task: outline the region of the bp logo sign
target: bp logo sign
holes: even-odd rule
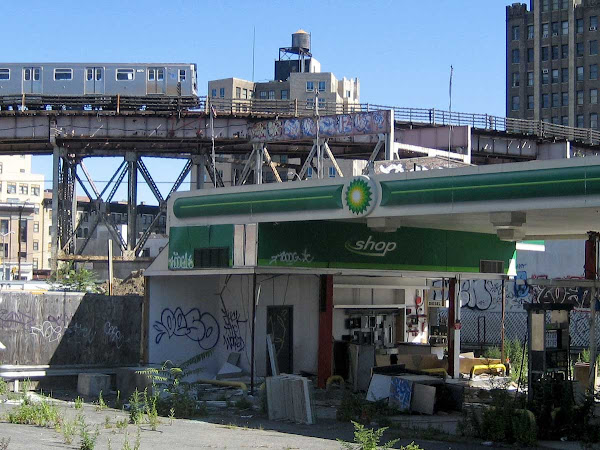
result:
[[[362,176],[353,178],[347,185],[345,188],[344,200],[347,208],[353,215],[362,216],[369,214],[374,208],[376,201],[376,190],[373,182],[368,177]]]

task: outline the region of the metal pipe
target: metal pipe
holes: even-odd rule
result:
[[[251,344],[251,375],[251,394],[254,395],[255,375],[255,336],[256,314],[256,304],[257,300],[256,285],[256,274],[254,271],[253,278],[253,294],[252,315]]]

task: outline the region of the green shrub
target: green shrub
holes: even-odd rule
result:
[[[35,425],[45,427],[58,427],[62,421],[62,417],[59,413],[59,409],[46,398],[42,398],[41,401],[34,403],[26,397],[25,397],[21,405],[8,413],[8,421],[11,423],[18,424]]]
[[[142,423],[145,407],[142,397],[138,390],[137,391],[137,387],[130,397],[129,401],[130,407],[129,411],[130,423],[134,424],[138,424]]]
[[[0,378],[0,395],[4,395],[8,393],[8,384],[1,376]]]
[[[81,439],[80,446],[80,450],[94,450],[99,433],[97,427],[94,432],[89,432],[89,427],[84,421],[80,421],[80,435]]]
[[[343,448],[350,450],[365,450],[390,449],[397,443],[399,439],[392,440],[382,444],[379,443],[384,433],[387,429],[386,427],[380,428],[376,430],[374,429],[365,428],[365,426],[354,421],[352,421],[355,428],[354,435],[354,439],[353,443],[346,442],[342,440],[338,439]],[[420,447],[410,447],[409,445],[410,450],[418,450]],[[414,442],[410,445],[413,446]]]

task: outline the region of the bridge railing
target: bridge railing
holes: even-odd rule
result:
[[[469,125],[477,129],[535,136],[546,138],[566,139],[594,145],[600,145],[600,131],[591,129],[570,127],[547,122],[503,117],[486,114],[479,114],[456,112],[452,112],[436,109],[397,107],[366,103],[353,103],[349,102],[339,103],[324,102],[318,107],[320,115],[341,114],[356,112],[366,112],[376,110],[388,110],[393,109],[395,121],[407,123],[437,125],[465,126]],[[301,117],[314,115],[314,103],[295,100],[255,99],[236,99],[200,97],[200,108],[208,112],[211,104],[217,113],[274,116],[290,116]]]

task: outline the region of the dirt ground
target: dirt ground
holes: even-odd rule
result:
[[[153,431],[147,422],[139,426],[126,423],[130,417],[127,411],[108,407],[102,409],[87,400],[79,409],[69,398],[73,398],[73,392],[52,392],[53,401],[67,420],[75,420],[79,415],[86,422],[90,431],[97,429],[99,434],[95,449],[134,449],[138,443],[138,449],[175,449],[214,448],[225,449],[248,448],[297,449],[342,449],[337,439],[353,440],[353,428],[351,424],[338,422],[332,418],[331,406],[319,406],[317,412],[318,424],[306,425],[269,421],[267,417],[254,408],[242,410],[231,406],[225,409],[210,409],[207,415],[194,420],[161,418],[157,430]],[[0,441],[11,439],[6,450],[60,448],[79,448],[81,439],[77,434],[71,444],[66,444],[62,433],[53,429],[7,423],[5,418],[8,411],[18,406],[18,400],[0,401]],[[401,437],[399,444],[407,445],[414,440],[425,450],[490,448],[474,442],[456,441],[447,436],[450,441],[434,441],[435,434],[426,435],[406,428],[411,424],[407,423],[400,428],[392,428],[385,433],[384,440]]]

